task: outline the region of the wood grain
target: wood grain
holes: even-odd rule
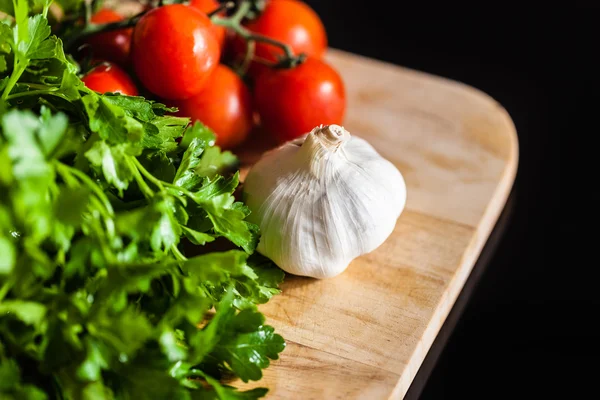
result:
[[[505,203],[513,183],[518,163],[518,146],[515,128],[505,109],[491,98],[475,89],[456,82],[331,49],[326,57],[342,75],[347,88],[348,110],[344,125],[352,134],[366,139],[385,157],[395,163],[403,174],[408,186],[407,206],[390,238],[377,250],[354,261],[342,275],[328,280],[318,280],[288,275],[282,287],[283,293],[261,308],[270,323],[283,335],[288,344],[280,359],[272,362],[261,381],[246,384],[235,382],[245,388],[264,386],[270,388],[268,399],[397,399],[403,397],[465,282]],[[257,131],[251,143],[236,152],[243,161],[242,178],[264,150],[272,147],[263,134]]]

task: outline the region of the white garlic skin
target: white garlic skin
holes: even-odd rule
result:
[[[261,226],[261,237],[256,251],[269,258],[282,269],[291,274],[322,279],[336,276],[343,272],[354,259],[375,250],[389,237],[406,204],[406,185],[402,174],[392,163],[385,159],[365,140],[351,135],[342,127],[335,125],[317,127],[303,137],[286,143],[279,147],[266,153],[249,171],[243,185],[244,200],[251,211],[248,220]]]

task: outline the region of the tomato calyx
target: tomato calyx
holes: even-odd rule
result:
[[[133,16],[119,21],[107,23],[94,23],[89,20],[86,11],[86,21],[85,26],[75,33],[69,36],[69,39],[64,44],[64,48],[67,53],[72,52],[74,47],[80,45],[82,41],[87,38],[101,33],[113,31],[127,28],[134,27],[142,16],[146,14],[151,9],[146,9]]]
[[[269,0],[247,0],[246,2],[250,3],[250,6],[247,12],[244,15],[242,20],[247,21],[253,20],[257,18],[261,15],[265,8]],[[238,1],[235,5],[230,11],[230,15],[235,14],[240,7],[244,1]]]
[[[287,44],[264,35],[252,32],[242,25],[242,21],[248,17],[252,18],[260,14],[266,5],[266,1],[256,0],[241,0],[234,12],[231,16],[223,18],[215,14],[211,16],[211,21],[216,25],[222,26],[232,31],[247,43],[246,54],[240,65],[236,69],[239,75],[244,75],[251,61],[255,61],[271,68],[281,69],[282,68],[293,68],[303,63],[307,55],[303,53],[295,54],[291,46]],[[256,42],[260,42],[274,46],[282,50],[284,54],[278,58],[275,62],[254,55]]]
[[[250,71],[252,63],[259,64],[268,69],[288,69],[297,67],[304,62],[308,54],[296,51],[292,45],[274,38],[268,35],[255,32],[246,26],[246,22],[259,18],[267,6],[268,0],[232,0],[222,2],[219,6],[209,12],[205,12],[213,25],[224,28],[245,44],[245,49],[236,60],[229,63],[233,70],[244,79]],[[94,54],[94,47],[86,48],[85,44],[96,36],[109,32],[134,28],[142,18],[150,11],[163,7],[163,1],[150,1],[138,14],[125,17],[121,20],[108,22],[94,22],[92,11],[92,7],[86,6],[83,11],[85,15],[80,15],[75,21],[75,25],[66,29],[71,31],[66,37],[64,45],[66,53],[82,54],[82,63],[87,71],[90,67],[90,60],[95,57],[107,57],[100,54]],[[275,51],[268,57],[259,50],[266,45],[270,47]],[[120,60],[112,60],[117,62],[121,65]]]
[[[304,53],[300,53],[300,54],[294,57],[290,58],[286,57],[281,57],[276,63],[271,63],[270,67],[274,69],[285,69],[294,68],[305,62],[308,56]]]
[[[225,3],[221,3],[219,7],[214,10],[207,13],[207,16],[210,18],[225,11],[229,11],[235,8],[236,4],[234,1],[229,1]]]

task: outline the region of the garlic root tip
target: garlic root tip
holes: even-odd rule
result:
[[[333,149],[339,147],[343,143],[350,139],[350,134],[344,127],[334,124],[329,125],[321,125],[314,128],[311,133],[320,140],[319,141],[326,147]]]

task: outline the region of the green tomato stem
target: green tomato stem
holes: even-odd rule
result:
[[[86,1],[84,2],[85,22],[86,26],[90,24],[93,11],[92,9],[93,7],[93,2],[91,1]]]
[[[218,14],[224,11],[231,9],[235,6],[235,2],[231,1],[226,2],[228,3],[224,3],[214,10],[206,14],[210,18],[211,18],[217,14]]]
[[[64,44],[65,52],[70,53],[73,47],[84,39],[99,33],[123,29],[135,26],[141,17],[146,14],[149,10],[145,10],[130,18],[115,22],[103,24],[87,23],[83,29],[66,40]]]
[[[247,0],[245,0],[241,2],[239,7],[230,19],[234,24],[241,25],[243,18],[247,15],[251,8],[251,2]]]
[[[286,58],[294,59],[295,55],[291,47],[291,46],[266,36],[254,33],[242,26],[239,22],[235,20],[235,15],[230,18],[224,18],[216,16],[211,18],[213,24],[224,27],[233,31],[245,40],[248,41],[253,41],[266,43],[277,47],[283,50]],[[247,4],[246,2],[241,5]]]
[[[244,76],[246,73],[250,65],[251,61],[255,58],[255,54],[256,42],[253,40],[249,40],[247,43],[247,48],[246,53],[244,59],[237,70],[238,74],[242,76]]]
[[[217,15],[212,15],[211,20],[213,24],[224,27],[234,32],[245,40],[248,45],[246,55],[240,67],[243,71],[254,57],[255,46],[254,42],[262,42],[280,48],[285,54],[284,58],[275,62],[260,62],[269,65],[273,67],[281,65],[285,65],[294,66],[302,62],[305,58],[305,54],[295,55],[290,45],[284,43],[264,35],[252,32],[242,25],[242,21],[251,9],[252,5],[249,0],[243,0],[234,14],[230,17],[221,17]]]

